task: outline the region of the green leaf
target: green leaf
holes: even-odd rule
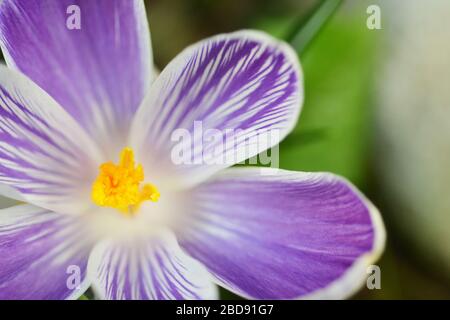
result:
[[[316,5],[316,7],[304,17],[299,18],[293,29],[288,34],[286,37],[286,41],[292,45],[300,55],[304,53],[306,49],[324,27],[334,14],[341,4],[343,0],[323,0]]]

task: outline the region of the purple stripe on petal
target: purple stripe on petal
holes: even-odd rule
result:
[[[0,43],[9,66],[19,69],[46,91],[59,103],[94,137],[101,141],[105,149],[109,147],[108,140],[124,144],[130,121],[150,84],[153,70],[149,31],[143,2],[139,0],[26,0],[4,0],[0,6]],[[67,27],[76,13],[68,7],[76,5],[80,11],[80,29],[71,29]]]
[[[200,265],[181,251],[173,235],[166,234],[162,236],[154,237],[140,237],[127,241],[106,241],[98,245],[94,250],[89,261],[89,277],[93,282],[93,287],[96,293],[103,299],[118,300],[151,300],[212,299],[216,298],[217,290],[208,272]]]
[[[153,85],[137,114],[132,127],[131,139],[134,146],[140,150],[142,159],[150,159],[148,166],[166,166],[174,161],[169,157],[177,141],[171,141],[173,132],[177,129],[184,129],[191,133],[192,143],[185,145],[186,153],[191,152],[191,164],[177,164],[173,170],[190,175],[196,174],[200,180],[223,168],[247,159],[279,143],[292,128],[297,120],[303,98],[302,77],[297,55],[287,44],[278,41],[263,33],[252,31],[243,31],[234,33],[216,36],[200,42],[188,48],[176,57],[162,72]],[[223,141],[203,143],[203,149],[192,150],[202,137],[194,136],[195,121],[201,122],[203,131],[215,129],[223,133],[235,131],[227,137],[232,144],[216,154],[218,147]],[[267,145],[260,144],[253,150],[246,152],[251,141],[243,139],[249,135],[264,136],[270,132],[278,133],[276,137],[270,140]],[[229,159],[229,161],[212,161],[208,164],[202,158]]]
[[[87,242],[88,237],[82,231],[81,220],[76,217],[55,213],[30,205],[21,205],[16,207],[0,210],[0,300],[9,299],[61,299],[76,298],[82,294],[89,284],[85,280],[88,256],[90,251],[90,246]]]
[[[80,211],[90,204],[88,190],[90,185],[95,177],[96,168],[100,160],[96,147],[72,118],[49,96],[41,89],[24,76],[3,66],[0,70],[0,183],[16,190],[28,202],[57,211],[64,212]]]
[[[304,297],[329,298],[342,298],[348,296],[361,286],[366,276],[366,267],[379,255],[384,243],[384,230],[377,211],[347,182],[330,174],[317,173],[311,174],[278,170],[271,171],[273,175],[262,176],[257,168],[243,169],[229,169],[194,190],[192,197],[194,205],[191,227],[182,236],[181,245],[188,253],[201,262],[227,287],[237,293],[249,298],[282,299]]]

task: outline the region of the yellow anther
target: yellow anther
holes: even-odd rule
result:
[[[139,208],[143,201],[149,200],[154,202],[158,201],[160,195],[157,188],[151,184],[147,184],[141,185],[144,179],[144,171],[142,165],[135,165],[134,154],[133,149],[126,147],[121,153],[119,165],[109,162],[103,163],[100,167],[100,172],[92,186],[92,201],[99,206],[106,207],[111,207],[117,209],[121,212],[126,215],[134,214]]]

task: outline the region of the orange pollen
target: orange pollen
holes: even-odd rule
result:
[[[128,147],[122,150],[120,157],[120,161],[118,165],[111,162],[103,163],[99,168],[99,174],[93,183],[91,196],[94,203],[99,206],[115,208],[125,215],[131,215],[135,214],[143,202],[149,200],[153,202],[157,202],[160,196],[158,189],[153,185],[148,183],[142,185],[144,178],[144,171],[141,164],[135,165],[134,154],[133,150]]]

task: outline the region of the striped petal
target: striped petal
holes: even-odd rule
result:
[[[76,299],[90,286],[86,279],[87,262],[91,246],[88,241],[89,237],[82,230],[83,223],[79,216],[64,215],[56,213],[30,205],[21,205],[0,210],[0,300],[9,299]]]
[[[302,85],[302,77],[297,55],[288,45],[260,32],[252,31],[241,31],[234,33],[216,36],[192,45],[181,53],[166,67],[155,81],[138,112],[132,127],[131,144],[140,151],[142,160],[149,164],[145,167],[168,168],[178,176],[184,176],[188,182],[199,181],[219,170],[249,158],[279,143],[295,125],[303,98]],[[179,154],[190,154],[179,163],[174,158],[174,150],[179,149]],[[226,146],[223,139],[207,136],[214,131],[227,136]],[[182,140],[185,132],[191,138]]]
[[[89,195],[90,184],[95,177],[96,168],[100,160],[96,147],[78,125],[55,101],[36,85],[24,76],[3,66],[0,66],[0,190],[1,194],[41,206],[59,212],[80,212],[90,204]]]
[[[189,257],[180,249],[173,235],[165,234],[156,238],[151,237],[135,239],[131,242],[111,241],[104,241],[95,248],[89,260],[88,274],[93,283],[93,288],[97,295],[103,299],[120,300],[129,300],[208,299],[217,299],[217,288],[213,283],[209,274],[200,264]]]
[[[180,242],[181,246],[190,254],[205,265],[225,287],[245,297],[265,299],[322,298],[334,299],[348,297],[365,282],[366,268],[378,258],[384,246],[384,230],[378,211],[349,183],[331,174],[273,171],[273,175],[261,176],[256,168],[230,169],[197,188],[191,196],[194,202],[193,223]]]
[[[20,70],[46,91],[72,115],[107,151],[112,152],[109,141],[114,141],[119,145],[124,143],[130,121],[150,84],[152,73],[152,57],[149,32],[144,5],[141,0],[27,0],[3,0],[0,6],[0,44],[9,66]]]

